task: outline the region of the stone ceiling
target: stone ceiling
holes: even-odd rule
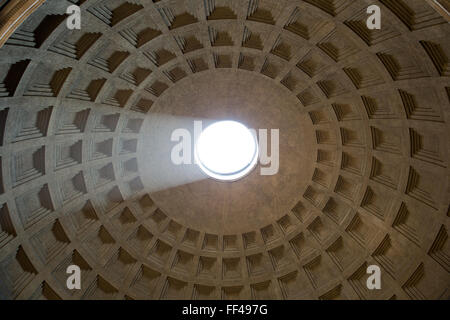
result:
[[[448,236],[450,187],[449,183],[450,59],[449,23],[424,0],[280,0],[108,0],[48,0],[20,25],[0,51],[0,299],[448,299],[450,262]],[[180,125],[191,125],[194,119],[212,120],[234,118],[254,128],[280,128],[280,174],[261,177],[258,168],[241,181],[226,184],[204,178],[196,168],[176,167],[170,163],[170,131]],[[66,8],[73,3],[81,6],[82,30],[69,31],[64,22]],[[382,8],[382,29],[374,32],[365,28],[367,6],[375,3]],[[71,291],[66,288],[66,267],[75,263],[82,269],[82,290]],[[366,266],[376,264],[382,268],[382,290],[369,291],[366,286]]]

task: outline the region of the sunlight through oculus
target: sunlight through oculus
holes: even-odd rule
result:
[[[196,144],[195,152],[196,162],[204,173],[213,178],[226,181],[233,181],[242,178],[252,170],[257,163],[258,157],[258,145],[256,137],[249,129],[239,122],[231,121],[221,121],[212,124],[205,129],[200,135]]]

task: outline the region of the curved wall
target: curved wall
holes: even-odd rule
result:
[[[56,0],[47,1],[22,23],[0,50],[0,266],[1,298],[96,299],[231,299],[431,299],[448,298],[449,138],[449,23],[425,1],[375,0],[383,10],[382,30],[369,32],[365,27],[366,7],[374,1],[268,1],[190,1]],[[198,101],[211,101],[214,114],[223,114],[220,105],[214,105],[214,96],[197,90],[206,82],[225,98],[237,83],[250,86],[260,83],[272,88],[259,93],[259,99],[286,104],[279,122],[295,133],[299,124],[306,152],[299,149],[296,139],[286,142],[305,164],[281,160],[282,174],[298,172],[287,184],[270,177],[253,176],[264,190],[247,198],[248,206],[261,202],[267,210],[260,221],[257,214],[237,228],[229,224],[215,229],[190,216],[203,202],[200,191],[208,189],[210,199],[220,199],[221,205],[211,205],[210,215],[233,212],[233,204],[213,182],[201,179],[157,194],[147,168],[148,136],[154,119],[161,113],[185,118],[203,116]],[[365,288],[366,266],[377,263],[383,269],[382,291],[370,291]],[[69,31],[64,24],[66,7],[77,2],[82,8],[82,30]],[[82,291],[69,291],[65,286],[67,265],[79,264],[83,275]],[[271,118],[270,108],[259,116],[262,123]],[[253,114],[254,102],[241,114]],[[189,203],[182,198],[198,197]],[[286,118],[299,119],[288,124]]]

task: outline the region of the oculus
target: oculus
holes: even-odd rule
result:
[[[239,122],[233,121],[219,121],[210,125],[200,134],[195,147],[195,156],[196,162],[202,171],[210,177],[218,180],[227,181],[235,181],[244,177],[255,167],[258,161],[258,144],[256,134]]]

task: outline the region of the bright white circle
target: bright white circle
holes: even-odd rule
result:
[[[219,180],[232,181],[241,178],[251,171],[256,165],[258,158],[258,146],[256,138],[249,129],[239,122],[233,121],[221,121],[212,124],[205,129],[200,135],[196,143],[195,152],[196,162],[204,173],[211,177]]]

